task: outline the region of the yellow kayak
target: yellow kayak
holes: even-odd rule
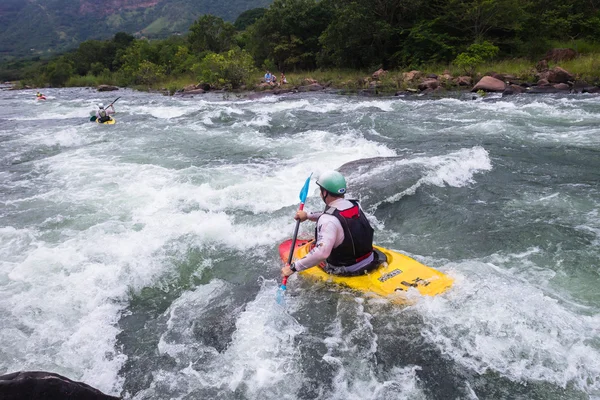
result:
[[[402,293],[406,293],[409,289],[414,288],[422,295],[434,296],[443,293],[452,285],[454,279],[403,254],[377,246],[373,247],[378,251],[382,260],[381,253],[388,259],[378,267],[363,275],[350,277],[333,275],[325,272],[321,267],[317,266],[301,271],[300,275],[320,280],[336,283],[366,293],[372,293],[385,297],[393,297],[402,301]],[[311,249],[314,241],[298,240],[295,247],[293,261],[305,256]],[[282,243],[279,247],[280,258],[287,263],[292,242],[291,239]]]
[[[99,119],[96,119],[96,122],[100,124],[115,124],[116,122],[115,118],[113,117],[111,117],[111,119],[105,122],[100,122]]]

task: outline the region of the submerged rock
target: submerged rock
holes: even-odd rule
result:
[[[94,388],[84,383],[73,381],[63,376],[53,373],[41,371],[22,371],[0,376],[0,399],[5,400],[111,400],[119,400],[119,397],[109,396]]]

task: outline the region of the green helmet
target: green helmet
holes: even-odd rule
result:
[[[345,179],[342,174],[336,171],[329,171],[322,173],[316,182],[317,185],[331,193],[336,195],[345,194],[346,190],[346,183]]]

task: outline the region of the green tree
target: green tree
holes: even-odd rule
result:
[[[150,85],[155,83],[164,78],[164,67],[155,64],[149,61],[145,60],[140,63],[135,79],[136,83],[146,84]]]
[[[235,31],[235,27],[231,24],[218,17],[211,15],[204,15],[197,20],[190,28],[190,33],[188,38],[191,49],[197,52],[209,51],[219,53],[230,49],[234,41]]]
[[[384,64],[388,55],[385,49],[391,40],[398,40],[393,27],[388,23],[379,19],[370,9],[369,5],[359,2],[340,2],[336,6],[333,20],[320,37],[320,42],[323,46],[320,63],[324,65],[330,64],[339,67],[364,68]]]
[[[72,65],[63,57],[61,57],[55,60],[50,61],[46,67],[46,76],[49,83],[53,86],[63,86],[73,74],[74,70]]]
[[[464,69],[467,74],[473,75],[477,66],[482,64],[483,62],[492,58],[498,54],[499,48],[489,42],[485,41],[481,43],[475,43],[468,47],[466,52],[459,54],[454,61],[454,64],[458,67]]]
[[[468,42],[481,42],[487,38],[502,37],[515,37],[522,28],[527,16],[526,9],[528,2],[520,0],[447,0],[442,8],[443,18],[446,25],[447,32],[454,32],[461,33]]]
[[[448,62],[455,56],[455,48],[453,44],[457,40],[441,30],[437,24],[438,19],[429,21],[421,21],[409,30],[409,34],[403,42],[401,50],[394,54],[393,58],[399,64],[409,66],[418,67],[428,63]]]
[[[243,31],[249,26],[253,24],[264,15],[268,10],[264,8],[255,8],[242,12],[238,17],[234,23],[234,27],[239,31]]]
[[[347,66],[355,68],[391,67],[400,62],[403,58],[410,59],[406,52],[402,53],[403,43],[413,28],[420,21],[435,20],[436,15],[426,0],[324,0],[331,4],[333,19],[319,40],[323,47],[321,58],[321,65]],[[434,37],[436,34],[430,26],[424,24],[415,31],[414,41],[425,41],[423,37],[428,36],[430,41],[438,41],[438,49],[446,49],[441,45],[442,37]],[[420,59],[430,59],[428,53],[416,57]]]
[[[195,68],[198,74],[199,79],[214,86],[221,87],[230,85],[234,89],[239,87],[247,82],[250,77],[256,72],[253,59],[251,55],[245,51],[238,48],[236,48],[221,54],[210,53]]]
[[[258,64],[262,64],[267,60],[272,60],[280,70],[298,69],[314,69],[317,65],[317,56],[321,49],[318,38],[328,25],[331,19],[331,14],[328,3],[324,1],[320,2],[313,0],[275,0],[263,17],[258,20],[254,25],[248,28],[252,37],[248,43],[248,47]]]

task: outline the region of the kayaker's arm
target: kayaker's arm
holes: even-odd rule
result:
[[[314,222],[318,220],[318,218],[324,213],[322,212],[307,212],[307,219]]]
[[[334,221],[321,221],[317,230],[318,232],[316,244],[310,252],[306,256],[299,260],[295,261],[294,265],[297,272],[317,265],[326,260],[329,256],[336,243],[338,234],[336,225],[335,225]]]
[[[323,213],[324,212],[308,212],[303,210],[298,210],[293,218],[302,222],[306,221],[307,219],[311,221],[316,222],[318,219]]]

